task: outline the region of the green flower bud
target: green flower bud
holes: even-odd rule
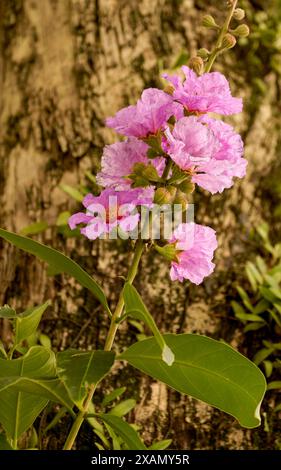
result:
[[[245,24],[241,24],[243,25],[239,25],[236,29],[232,30],[231,31],[232,34],[238,37],[245,37],[249,36],[250,31],[249,27]]]
[[[161,187],[156,190],[154,197],[154,202],[157,204],[161,205],[168,204],[172,203],[176,193],[176,188],[172,186],[169,186],[165,187]]]
[[[225,49],[229,49],[233,48],[236,44],[236,42],[237,42],[235,38],[232,34],[228,33],[224,36],[222,43],[222,48]]]
[[[204,63],[201,57],[197,56],[196,57],[192,57],[189,61],[189,66],[197,75],[201,75],[203,73],[204,69]]]
[[[187,195],[192,193],[193,192],[195,188],[195,184],[190,181],[188,179],[184,181],[177,187],[181,190],[180,191]]]
[[[209,28],[218,29],[219,27],[212,15],[205,15],[202,20],[202,26]]]
[[[162,247],[158,245],[155,244],[154,247],[156,251],[170,261],[172,261],[179,262],[178,255],[180,252],[180,250],[177,250],[176,247],[176,242],[165,245],[165,246]]]
[[[173,202],[175,203],[173,204],[180,204],[182,207],[183,211],[185,211],[188,205],[188,202],[187,195],[182,192],[183,191],[177,190],[177,192]]]
[[[243,9],[239,8],[235,9],[233,14],[233,18],[239,21],[242,20],[245,16],[245,11]]]
[[[197,56],[202,58],[203,60],[207,60],[210,54],[210,53],[206,48],[202,48],[198,50],[197,55]]]

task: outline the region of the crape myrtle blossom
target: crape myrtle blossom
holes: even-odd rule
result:
[[[160,157],[152,160],[148,159],[146,155],[149,147],[146,143],[134,137],[130,137],[127,141],[115,143],[111,145],[106,145],[103,152],[101,163],[101,170],[97,175],[96,179],[98,184],[104,187],[113,187],[117,190],[122,190],[129,189],[132,181],[126,176],[132,173],[133,168],[136,163],[152,164],[156,169],[160,177],[162,175],[165,165],[165,159]]]
[[[232,97],[228,82],[222,74],[215,72],[197,76],[189,67],[182,67],[186,78],[183,82],[179,76],[165,76],[173,85],[172,95],[155,88],[145,89],[136,105],[123,108],[113,117],[107,118],[106,125],[127,138],[124,141],[105,146],[101,161],[101,170],[97,175],[97,183],[104,188],[99,196],[87,195],[82,202],[87,211],[73,214],[69,220],[69,225],[72,230],[82,223],[81,233],[92,240],[112,232],[115,238],[115,229],[120,228],[122,232],[130,233],[136,229],[140,220],[140,206],[153,207],[155,191],[159,191],[169,185],[172,204],[181,193],[187,198],[190,190],[189,185],[184,186],[181,179],[171,178],[176,166],[184,172],[190,181],[214,194],[232,186],[234,177],[242,178],[245,174],[247,162],[243,157],[243,141],[230,125],[208,116],[209,112],[226,115],[238,113],[242,111],[242,100]],[[168,244],[172,259],[170,278],[182,282],[185,278],[196,284],[200,284],[204,278],[213,272],[215,266],[212,260],[217,244],[215,232],[212,228],[190,223],[179,224]],[[147,165],[153,166],[161,178],[155,179],[155,172],[151,169],[145,174]]]
[[[144,90],[136,105],[124,108],[117,112],[115,116],[107,119],[106,122],[107,126],[115,129],[117,133],[125,136],[132,137],[144,138],[150,135],[158,134],[156,133],[165,127],[168,120],[171,116],[175,116],[177,118],[183,116],[183,109],[181,105],[173,101],[173,97],[161,90],[154,88],[149,88]]]
[[[116,191],[110,188],[102,191],[99,196],[94,196],[90,193],[83,199],[83,204],[86,209],[86,213],[80,212],[72,215],[67,223],[72,230],[82,223],[86,225],[81,229],[81,233],[91,240],[93,240],[104,234],[110,233],[113,229],[119,226],[124,232],[130,232],[135,229],[139,221],[140,215],[137,210],[138,205],[151,206],[154,193],[153,189],[147,188],[146,190],[136,189],[131,189],[128,191]]]
[[[213,272],[215,265],[212,261],[215,249],[217,248],[216,232],[212,228],[191,222],[189,223],[180,224],[175,230],[170,241],[170,243],[174,244],[177,251],[178,249],[177,261],[172,261],[170,272],[171,281],[178,280],[182,282],[185,278],[198,285],[201,283],[205,277],[209,275]]]
[[[188,172],[191,176],[192,182],[209,191],[214,194],[232,186],[233,184],[233,177],[243,177],[246,171],[247,161],[242,158],[243,150],[243,143],[241,137],[235,132],[231,126],[220,121],[204,116],[197,118],[193,116],[180,119],[175,125],[172,131],[167,127],[165,134],[167,140],[166,145],[167,151],[176,164],[183,170]]]
[[[241,112],[243,106],[242,99],[232,97],[228,81],[221,73],[217,72],[205,73],[198,77],[195,72],[185,65],[182,68],[186,79],[182,82],[181,78],[177,75],[170,76],[166,74],[162,75],[174,86],[173,98],[184,106],[188,112],[204,113],[211,112],[226,115],[236,114]]]

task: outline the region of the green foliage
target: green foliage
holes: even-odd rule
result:
[[[7,306],[0,309],[0,317],[11,320],[14,331],[14,342],[8,352],[1,343],[0,356],[0,423],[6,432],[7,442],[1,435],[0,448],[11,446],[16,449],[18,440],[32,425],[41,412],[50,401],[62,405],[64,410],[75,416],[72,409],[75,405],[82,406],[88,387],[99,382],[109,371],[113,363],[114,357],[113,352],[95,351],[84,352],[73,350],[68,350],[58,354],[58,361],[54,352],[50,349],[51,345],[49,338],[45,335],[39,334],[37,329],[43,313],[49,305],[49,300],[44,304],[27,310],[21,314],[16,314],[15,310]],[[112,409],[112,413],[120,416],[128,412],[131,402]],[[33,443],[30,447],[36,447],[35,439],[31,439]],[[38,341],[46,344],[42,346],[36,345]],[[36,431],[34,428],[31,435],[35,436]],[[17,354],[17,358],[13,359],[13,354]]]
[[[154,335],[157,342],[162,352],[162,358],[164,362],[170,366],[174,360],[174,355],[172,351],[166,343],[157,326],[153,318],[147,309],[142,300],[136,289],[128,283],[125,284],[123,295],[125,303],[126,314],[131,316],[136,319],[144,322],[149,328]]]
[[[48,263],[50,268],[52,269],[52,273],[66,273],[72,276],[84,287],[90,290],[92,293],[100,302],[109,313],[109,309],[105,295],[103,291],[96,281],[74,261],[60,252],[54,249],[40,243],[29,238],[18,235],[12,232],[0,229],[0,237],[24,251],[32,254],[44,261]]]
[[[260,346],[256,352],[253,359],[256,364],[262,366],[268,379],[274,373],[280,376],[281,342],[277,340],[281,332],[281,256],[280,243],[273,245],[270,240],[269,233],[269,228],[267,224],[263,223],[255,230],[258,237],[259,248],[263,250],[264,256],[259,255],[252,261],[247,262],[245,268],[245,273],[248,283],[245,288],[237,285],[237,291],[242,301],[233,300],[231,303],[235,315],[244,325],[244,332],[251,332],[259,330],[263,330],[263,335],[260,341]]]
[[[58,373],[65,385],[73,402],[79,407],[81,407],[86,397],[88,388],[93,384],[97,385],[108,372],[112,366],[114,359],[114,353],[106,351],[96,351],[84,352],[73,349],[69,349],[63,352],[57,354]]]
[[[16,443],[21,434],[27,430],[33,423],[36,418],[47,404],[48,400],[42,396],[37,396],[20,390],[17,386],[22,380],[36,380],[37,377],[52,378],[55,374],[55,370],[54,355],[47,351],[41,347],[34,347],[23,357],[13,360],[0,359],[0,421],[6,432],[14,447],[16,447]]]
[[[131,426],[120,417],[112,414],[100,414],[99,416],[116,434],[122,438],[126,445],[128,450],[146,450],[146,446],[142,442],[137,433]]]
[[[122,360],[126,360],[135,367],[181,392],[190,395],[222,410],[234,416],[243,427],[252,428],[260,424],[259,408],[265,392],[266,384],[263,375],[253,363],[227,345],[203,336],[186,334],[177,335],[167,334],[164,339],[175,355],[175,360],[171,366],[166,365],[163,361],[160,347],[155,339],[151,338],[134,344],[118,357]]]
[[[41,222],[36,222],[29,225],[20,230],[20,234],[25,236],[34,235],[40,233],[44,231],[48,228],[48,225],[46,221],[39,221]]]
[[[15,344],[18,345],[22,341],[35,333],[37,329],[40,322],[42,316],[45,311],[50,304],[50,301],[48,301],[42,305],[28,309],[22,313],[18,315],[15,321]]]

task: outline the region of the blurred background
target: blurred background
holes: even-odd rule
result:
[[[66,223],[70,213],[79,209],[84,193],[97,191],[94,175],[99,168],[103,144],[114,142],[115,134],[103,126],[105,118],[138,98],[143,88],[162,85],[160,77],[163,70],[176,70],[202,47],[212,47],[215,34],[200,27],[202,15],[210,12],[219,22],[225,15],[225,2],[200,0],[0,0],[0,227],[31,236],[64,252],[79,262],[102,283],[113,307],[116,301],[127,266],[127,244],[122,241],[89,241],[68,230]],[[244,113],[227,119],[243,136],[248,164],[247,177],[221,195],[210,197],[202,192],[195,197],[195,214],[197,223],[205,223],[218,230],[219,246],[216,255],[217,270],[199,287],[169,282],[168,265],[154,254],[146,253],[136,285],[162,331],[198,333],[225,340],[260,365],[270,385],[263,406],[261,428],[245,431],[230,417],[127,368],[114,371],[112,382],[117,386],[126,381],[125,398],[136,400],[136,405],[126,411],[128,420],[138,424],[147,443],[155,439],[172,438],[174,449],[281,449],[281,230],[281,117],[281,5],[279,0],[239,0],[238,7],[246,9],[246,21],[252,31],[250,37],[239,40],[237,47],[218,59],[213,70],[221,71],[230,79],[233,95],[244,98]],[[101,347],[108,324],[108,319],[94,298],[71,279],[63,276],[48,277],[44,266],[34,258],[0,241],[0,305],[8,303],[19,310],[51,298],[52,304],[42,321],[42,334],[58,349],[69,347]],[[118,338],[119,349],[147,333],[139,323],[122,324]],[[45,448],[60,448],[70,426],[66,418],[46,439]],[[93,447],[93,435],[85,423],[77,447]],[[9,342],[11,332],[3,321],[0,332],[3,341]],[[108,391],[113,386],[107,381]]]

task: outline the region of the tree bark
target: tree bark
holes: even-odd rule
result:
[[[60,212],[67,210],[73,211],[79,207],[60,188],[60,184],[91,186],[85,175],[86,171],[95,172],[99,165],[102,146],[115,140],[115,134],[104,127],[105,118],[138,98],[143,88],[160,85],[159,76],[163,67],[171,67],[182,50],[195,54],[201,32],[198,25],[203,2],[186,0],[0,0],[0,84],[2,92],[0,96],[0,222],[3,227],[17,232],[27,225],[40,220],[46,220],[50,227],[36,238],[78,259],[103,285],[113,306],[122,285],[122,278],[128,266],[127,246],[122,242],[89,241],[73,238],[65,238],[57,234],[56,219]],[[218,229],[220,247],[217,253],[217,272],[198,289],[169,281],[167,264],[150,253],[143,258],[141,273],[136,283],[162,331],[201,333],[228,340],[239,348],[239,336],[224,318],[230,310],[227,298],[231,292],[233,280],[243,265],[249,229],[260,219],[259,201],[254,191],[276,154],[278,135],[272,128],[276,110],[277,90],[275,74],[266,77],[269,90],[254,115],[243,114],[230,120],[244,133],[249,167],[247,178],[242,182],[236,182],[235,188],[211,199],[203,194],[196,201],[196,219]],[[52,304],[42,323],[43,332],[51,335],[54,347],[100,347],[109,321],[95,300],[72,280],[64,276],[49,278],[43,265],[32,257],[1,242],[0,262],[0,304],[8,303],[19,310],[51,298]],[[243,431],[232,419],[205,405],[183,396],[137,373],[140,390],[137,408],[132,416],[142,427],[146,441],[168,437],[173,437],[173,448],[251,448],[256,431]],[[245,75],[232,53],[231,62],[225,61],[217,68],[225,71],[229,67],[234,93],[249,98],[251,91],[244,83]],[[134,328],[123,324],[118,335],[119,349],[136,338]],[[135,395],[136,383],[130,380],[133,371],[125,369],[112,376],[117,385],[122,377],[128,381]],[[2,330],[3,339],[9,340],[9,332],[6,325]],[[272,138],[268,142],[268,130]]]

